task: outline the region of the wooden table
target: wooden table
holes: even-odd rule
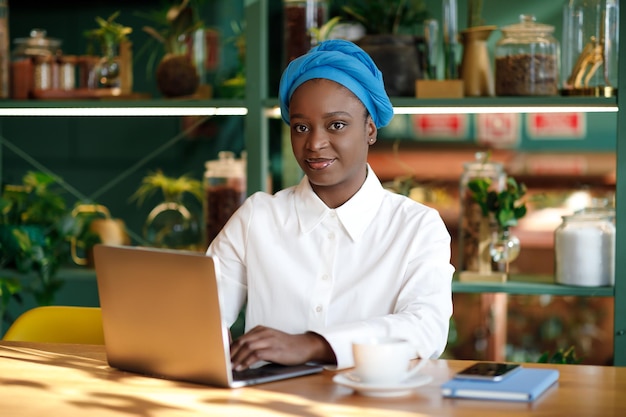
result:
[[[469,365],[471,361],[439,360],[430,362],[423,372],[433,376],[433,382],[417,389],[409,396],[397,398],[374,398],[357,395],[351,389],[332,383],[333,372],[325,371],[321,374],[239,389],[222,389],[145,377],[112,369],[108,366],[102,346],[0,342],[0,415],[9,417],[140,416],[144,417],[177,416],[301,416],[308,417],[351,416],[358,417],[381,416],[387,417],[464,416],[486,417],[495,416],[604,416],[626,416],[626,368],[576,365],[549,365],[560,370],[560,381],[534,403],[443,399],[438,387],[457,370]],[[525,366],[539,367],[547,365],[527,364]]]

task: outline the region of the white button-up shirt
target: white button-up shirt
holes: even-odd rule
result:
[[[365,184],[351,199],[337,209],[327,207],[313,191],[306,177],[297,185],[271,195],[259,192],[248,198],[210,245],[206,254],[217,257],[220,267],[218,280],[224,318],[230,326],[247,301],[245,331],[259,324],[293,334],[311,331],[322,335],[334,350],[338,368],[353,366],[351,343],[356,338],[372,336],[392,336],[408,339],[414,347],[416,357],[437,358],[445,349],[452,310],[451,281],[454,269],[450,262],[450,235],[437,211],[403,196],[385,190],[369,166]]]

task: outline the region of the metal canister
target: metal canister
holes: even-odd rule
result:
[[[63,56],[59,58],[58,66],[59,64],[58,73],[58,88],[65,91],[72,90],[76,88],[76,62],[77,60],[75,56]]]
[[[57,71],[55,59],[51,56],[39,56],[34,58],[34,65],[32,82],[33,90],[48,90],[53,88],[53,79]]]

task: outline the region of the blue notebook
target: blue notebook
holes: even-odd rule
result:
[[[558,381],[559,375],[559,371],[552,369],[546,369],[524,368],[499,382],[453,379],[449,380],[441,386],[443,396],[451,398],[465,398],[499,400],[514,401],[533,401],[546,391],[553,384]]]

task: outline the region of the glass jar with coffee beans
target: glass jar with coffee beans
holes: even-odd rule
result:
[[[520,15],[520,23],[501,28],[503,36],[496,44],[495,51],[495,91],[497,96],[546,96],[557,95],[559,91],[559,43],[553,36],[554,26],[536,23],[533,15]]]

